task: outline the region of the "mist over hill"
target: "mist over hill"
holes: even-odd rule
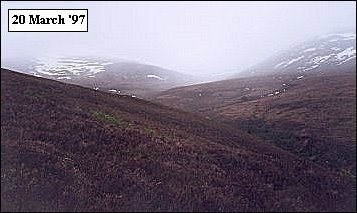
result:
[[[174,87],[188,85],[202,81],[198,77],[182,73],[152,65],[110,57],[98,56],[78,56],[64,57],[46,56],[48,57],[30,58],[17,58],[5,59],[1,62],[3,67],[15,70],[24,73],[30,74],[39,77],[51,79],[73,84],[80,85],[94,89],[113,93],[130,95],[143,98],[147,98],[160,92]]]
[[[1,211],[54,211],[95,212],[112,211],[201,212],[356,212],[356,2],[253,2],[249,1],[233,2],[121,2],[117,1],[75,2],[42,2],[4,1],[1,7]],[[43,9],[87,9],[88,32],[8,32],[9,9]]]
[[[356,32],[346,32],[344,33],[336,33],[324,35],[321,35],[316,38],[305,41],[289,49],[280,52],[272,56],[266,60],[241,73],[235,75],[234,77],[251,76],[262,74],[283,73],[298,73],[302,74],[312,72],[318,72],[322,73],[339,69],[354,68],[356,63]]]

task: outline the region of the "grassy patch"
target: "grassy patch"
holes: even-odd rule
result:
[[[155,130],[148,127],[146,127],[145,126],[144,131],[149,134],[156,135],[156,131]]]
[[[92,116],[98,120],[102,121],[108,124],[110,124],[116,126],[123,125],[123,120],[120,118],[116,116],[107,114],[103,112],[99,111],[92,111]]]
[[[144,127],[144,129],[143,129],[145,133],[152,136],[153,137],[158,138],[162,140],[164,140],[168,138],[168,135],[164,134],[166,133],[159,132],[149,127]]]
[[[38,99],[43,98],[40,96],[42,95],[30,89],[26,89],[24,92],[24,95],[32,99]]]
[[[283,149],[299,156],[313,161],[323,166],[327,166],[331,168],[336,169],[347,167],[354,164],[355,160],[355,155],[347,151],[349,149],[342,145],[338,145],[330,144],[317,136],[311,135],[305,138],[301,138],[294,134],[292,126],[284,128],[276,128],[269,124],[265,121],[261,119],[255,120],[247,120],[238,124],[238,128],[250,134],[256,135],[264,140],[269,142]],[[349,170],[345,170],[355,175],[355,166]]]

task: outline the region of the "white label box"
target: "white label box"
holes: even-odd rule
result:
[[[88,32],[88,9],[8,9],[8,32]]]

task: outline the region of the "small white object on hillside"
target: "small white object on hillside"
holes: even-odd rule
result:
[[[109,92],[116,93],[116,94],[120,94],[120,90],[112,89],[107,91]]]
[[[156,75],[150,74],[149,75],[148,73],[147,78],[154,78],[159,80],[163,80],[165,79]]]

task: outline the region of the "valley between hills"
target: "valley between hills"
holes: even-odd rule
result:
[[[288,212],[327,211],[356,211],[356,66],[355,33],[329,35],[303,43],[277,55],[239,74],[230,76],[223,80],[203,83],[202,79],[156,66],[110,58],[96,57],[72,57],[47,60],[14,59],[2,62],[1,77],[1,211],[190,211],[223,212],[238,211],[247,212],[270,211]]]

